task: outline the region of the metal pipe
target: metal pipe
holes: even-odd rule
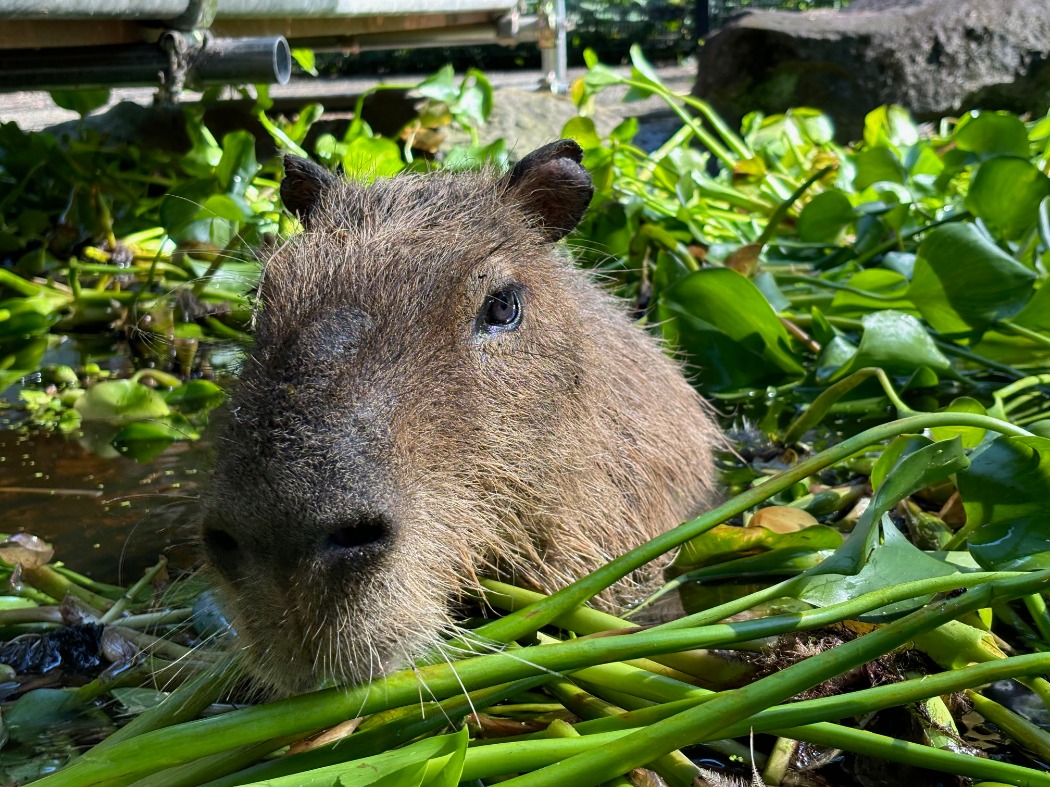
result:
[[[69,89],[76,88],[103,88],[115,86],[152,86],[171,83],[171,57],[161,46],[149,44],[133,44],[118,46],[37,50],[0,50],[0,91]],[[291,72],[291,58],[288,43],[282,36],[264,38],[228,39],[206,39],[203,46],[189,48],[185,53],[186,82],[194,87],[235,83],[287,83]]]
[[[290,80],[292,61],[289,44],[282,35],[274,38],[211,39],[191,63],[187,79],[188,85],[276,83],[283,86]]]

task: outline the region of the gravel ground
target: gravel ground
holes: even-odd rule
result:
[[[481,137],[484,142],[503,136],[513,150],[527,151],[556,137],[564,123],[575,114],[575,107],[567,96],[553,95],[540,87],[540,79],[535,69],[486,73],[496,91],[492,116]],[[599,95],[594,119],[599,131],[605,133],[627,116],[639,117],[642,129],[638,143],[647,148],[658,146],[677,126],[674,116],[659,98],[623,104],[624,89],[610,88]],[[271,89],[271,97],[285,105],[318,100],[328,108],[349,108],[355,96],[381,82],[362,78],[324,79],[302,78]],[[77,119],[76,113],[56,107],[46,92],[32,91],[0,94],[0,122],[15,121],[25,130],[38,130]],[[128,101],[147,107],[155,91],[151,88],[114,88],[109,104],[91,114],[100,116],[118,103]],[[658,68],[661,77],[669,87],[680,92],[689,91],[695,78],[695,65]],[[413,83],[420,81],[420,75],[386,77],[382,83]],[[582,75],[585,69],[570,69],[570,80]],[[185,99],[195,101],[200,94],[188,92]],[[616,69],[625,74],[629,73],[628,66]],[[450,142],[461,141],[450,135]]]

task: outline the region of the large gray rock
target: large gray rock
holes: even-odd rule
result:
[[[734,124],[752,109],[774,114],[793,106],[814,106],[831,114],[841,140],[859,137],[865,113],[882,104],[897,103],[907,108],[919,119],[930,120],[976,108],[1001,109],[1042,114],[1050,104],[1050,0],[858,0],[842,11],[777,12],[755,11],[737,15],[708,39],[700,52],[698,78],[693,93],[710,102]]]

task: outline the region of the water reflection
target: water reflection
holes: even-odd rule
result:
[[[25,530],[55,544],[56,558],[75,570],[102,581],[124,584],[134,581],[163,552],[175,566],[188,567],[194,562],[191,525],[197,495],[207,467],[208,444],[200,442],[176,442],[149,463],[139,463],[123,457],[103,459],[83,447],[77,439],[50,432],[0,430],[0,531],[8,534]]]

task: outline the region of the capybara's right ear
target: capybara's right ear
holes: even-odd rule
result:
[[[588,173],[581,165],[583,151],[574,140],[563,139],[538,149],[524,157],[501,182],[505,195],[511,198],[536,220],[546,239],[553,243],[568,234],[580,223],[593,195],[593,187]]]
[[[287,154],[284,159],[284,167],[285,175],[280,186],[280,194],[285,207],[299,219],[305,227],[310,228],[312,218],[325,192],[338,180],[331,172],[307,159]]]

